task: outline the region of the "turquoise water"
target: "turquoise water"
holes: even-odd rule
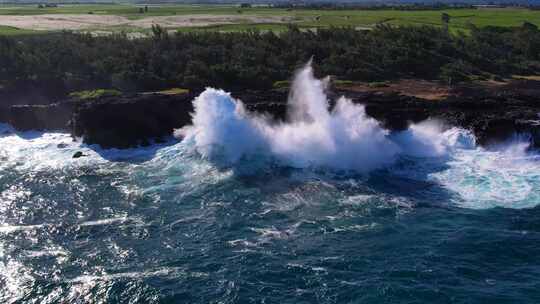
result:
[[[453,129],[438,135],[451,143],[448,153],[437,157],[399,156],[392,164],[367,172],[356,173],[317,167],[299,168],[277,164],[253,165],[253,159],[230,166],[221,165],[201,156],[192,142],[173,141],[161,146],[123,151],[106,151],[72,142],[68,135],[56,133],[8,133],[0,136],[0,300],[7,303],[540,303],[540,199],[540,163],[537,154],[525,151],[525,145],[518,141],[492,150],[477,148],[466,131]],[[83,151],[88,157],[72,159],[74,151]]]

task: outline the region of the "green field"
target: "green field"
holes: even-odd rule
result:
[[[15,28],[17,27],[5,26],[0,25],[0,35],[20,35],[31,34],[40,33],[37,31],[30,30]]]
[[[518,26],[527,21],[540,26],[540,11],[517,8],[481,9],[458,9],[423,11],[375,10],[330,10],[296,9],[292,10],[264,7],[242,8],[230,5],[177,5],[149,6],[149,11],[143,14],[139,13],[139,6],[123,4],[110,5],[64,5],[54,8],[39,8],[35,5],[19,6],[0,6],[0,16],[28,16],[48,14],[112,15],[125,17],[129,20],[140,20],[146,18],[162,16],[174,16],[207,15],[216,16],[225,15],[238,17],[238,21],[233,24],[216,24],[201,26],[187,26],[177,27],[173,26],[168,28],[186,31],[201,30],[224,31],[241,31],[250,29],[271,30],[279,31],[286,28],[286,22],[269,22],[255,23],[251,21],[242,20],[243,16],[272,17],[286,17],[301,28],[316,28],[336,26],[349,26],[361,28],[368,28],[381,23],[393,25],[430,25],[441,26],[441,13],[448,13],[451,17],[449,26],[452,31],[461,30],[466,30],[469,23],[481,27],[490,25],[497,26]],[[86,30],[99,30],[116,31],[120,28],[124,31],[138,31],[145,32],[149,30],[135,27],[96,25]],[[32,28],[19,29],[0,25],[0,34],[20,34],[32,32]]]

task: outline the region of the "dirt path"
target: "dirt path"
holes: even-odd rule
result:
[[[52,14],[48,15],[24,16],[0,16],[0,25],[32,30],[80,30],[93,28],[104,28],[118,26],[123,26],[139,28],[149,28],[154,24],[158,24],[168,28],[205,26],[223,24],[254,23],[286,23],[294,21],[292,17],[284,16],[264,16],[264,17],[252,15],[192,15],[170,16],[160,16],[148,17],[136,20],[130,20],[124,16],[104,15],[62,14]]]
[[[16,28],[34,30],[61,30],[66,29],[77,30],[95,27],[103,27],[121,25],[130,21],[126,18],[121,16],[107,15],[96,15],[66,14],[52,14],[46,15],[26,16],[0,16],[0,25],[16,27]]]
[[[127,25],[144,28],[150,28],[152,24],[159,24],[165,27],[181,27],[204,26],[223,24],[255,23],[286,23],[294,21],[292,17],[284,16],[263,16],[265,17],[250,15],[185,15],[181,16],[168,16],[150,17],[132,21],[130,21]]]

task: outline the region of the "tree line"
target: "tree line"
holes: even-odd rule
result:
[[[416,2],[409,3],[405,1],[401,3],[397,4],[370,2],[361,3],[347,2],[323,2],[298,3],[288,2],[282,2],[273,4],[272,7],[276,8],[295,9],[305,9],[328,10],[349,10],[353,9],[370,10],[390,10],[413,11],[424,10],[428,11],[436,10],[459,9],[475,9],[476,6],[466,3],[442,3],[438,2],[430,3],[414,3]]]
[[[158,26],[154,26],[151,39],[129,39],[124,33],[103,37],[94,37],[88,34],[66,32],[47,35],[12,37],[0,37],[0,90],[23,90],[29,87],[53,90],[58,94],[97,88],[112,88],[124,91],[148,91],[179,87],[196,90],[209,86],[219,87],[231,90],[244,89],[271,89],[275,82],[289,79],[294,71],[313,57],[316,71],[320,76],[332,75],[341,80],[378,81],[408,77],[456,82],[479,78],[503,77],[514,74],[535,74],[540,72],[540,32],[534,24],[526,23],[519,27],[511,28],[490,27],[478,28],[471,26],[469,33],[449,33],[447,29],[435,27],[395,27],[380,25],[369,31],[361,31],[350,28],[336,28],[303,31],[293,26],[281,33],[253,31],[232,33],[204,32],[170,33]]]

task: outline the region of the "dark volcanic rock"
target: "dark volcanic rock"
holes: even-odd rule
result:
[[[69,100],[65,102],[48,105],[16,105],[8,108],[0,109],[0,122],[7,122],[20,130],[38,130],[59,129],[70,130],[74,136],[83,137],[85,143],[98,144],[106,148],[125,148],[148,144],[150,140],[160,141],[172,134],[173,130],[191,124],[192,101],[196,96],[192,94],[166,95],[161,94],[139,94],[131,96],[105,97],[93,100]],[[487,145],[503,141],[515,134],[526,134],[531,136],[531,141],[535,147],[540,148],[540,100],[533,94],[522,94],[511,91],[472,91],[463,95],[453,95],[445,100],[433,101],[393,93],[348,91],[342,90],[328,93],[330,104],[340,96],[345,96],[357,103],[365,104],[366,114],[381,122],[383,127],[392,131],[405,130],[410,124],[433,118],[441,120],[449,125],[462,127],[471,130],[475,135],[479,144]],[[232,95],[243,101],[248,111],[267,114],[274,119],[283,121],[287,119],[287,91],[241,91]]]
[[[384,128],[394,131],[398,131],[405,130],[412,123],[416,123],[428,119],[431,113],[430,108],[426,105],[430,102],[413,97],[394,94],[380,94],[376,93],[358,94],[352,94],[349,92],[342,92],[345,97],[352,98],[353,102],[366,105],[366,114],[378,120]]]
[[[9,108],[4,106],[1,106],[0,104],[0,123],[8,123],[9,116],[8,114]]]
[[[67,130],[73,111],[75,103],[73,102],[66,102],[47,105],[15,105],[1,111],[4,113],[0,115],[0,122],[2,121],[10,124],[15,128],[22,131],[33,130]]]
[[[85,156],[87,156],[80,151],[77,151],[77,153],[76,151],[72,157],[74,159],[80,158]]]
[[[405,130],[409,124],[419,122],[429,118],[439,119],[451,126],[458,126],[470,130],[475,134],[477,141],[480,145],[488,145],[504,141],[516,134],[525,134],[531,136],[531,142],[535,148],[540,148],[540,118],[538,114],[540,110],[540,99],[533,96],[515,94],[510,92],[490,94],[473,94],[467,97],[456,96],[440,101],[428,101],[414,97],[392,94],[339,92],[353,99],[354,102],[364,104],[368,115],[380,121],[383,127],[393,131]]]
[[[336,91],[329,94],[330,103],[341,95],[351,98],[356,103],[364,104],[368,115],[380,121],[382,126],[392,131],[404,130],[412,123],[416,123],[431,118],[440,119],[448,124],[465,128],[471,130],[476,136],[479,144],[486,145],[505,140],[515,134],[530,134],[532,143],[540,148],[540,135],[539,122],[540,103],[535,97],[528,95],[520,95],[509,92],[491,94],[487,92],[476,92],[467,97],[455,96],[443,101],[430,101],[405,95],[370,92]],[[147,139],[159,139],[171,134],[173,129],[182,127],[191,123],[192,101],[195,96],[190,94],[173,96],[152,94],[127,97],[114,97],[83,103],[77,109],[73,118],[73,135],[84,137],[85,142],[99,144],[105,147],[128,147],[147,143]],[[244,91],[232,95],[243,101],[249,111],[267,114],[277,120],[286,120],[287,104],[287,93],[282,91],[272,91],[260,92]]]
[[[80,103],[76,108],[72,120],[72,135],[83,138],[84,142],[90,144],[98,144],[106,148],[125,148],[148,144],[150,140],[160,141],[166,137],[172,135],[173,130],[191,124],[191,114],[193,110],[192,100],[197,96],[193,94],[167,95],[156,94],[139,94],[139,95],[116,97],[109,97]],[[266,113],[275,118],[284,120],[286,115],[286,94],[281,92],[256,92],[244,91],[233,96],[243,101],[246,105],[247,110],[260,113]]]
[[[260,114],[268,114],[272,119],[284,121],[286,119],[287,111],[287,99],[288,93],[280,90],[273,90],[271,91],[266,91],[262,92],[256,91],[246,91],[233,93],[233,97],[242,101],[245,105],[248,111]]]
[[[168,95],[158,94],[141,94],[133,96],[108,97],[80,103],[74,113],[72,121],[72,135],[83,138],[85,143],[92,144],[98,144],[106,148],[124,148],[147,144],[150,139],[161,140],[165,137],[172,135],[174,129],[191,123],[192,101],[194,97],[192,94]]]
[[[257,103],[251,104],[246,105],[247,110],[261,114],[268,114],[272,118],[278,121],[285,121],[287,117],[287,104],[283,103]]]
[[[540,148],[540,130],[539,126],[540,120],[538,114],[540,111],[540,100],[526,96],[522,96],[510,94],[508,95],[488,96],[478,99],[470,99],[449,100],[447,106],[441,110],[437,108],[434,116],[439,117],[453,125],[459,126],[471,130],[475,135],[478,143],[484,146],[497,143],[508,139],[514,135],[519,134],[531,135],[530,141],[533,147]]]

